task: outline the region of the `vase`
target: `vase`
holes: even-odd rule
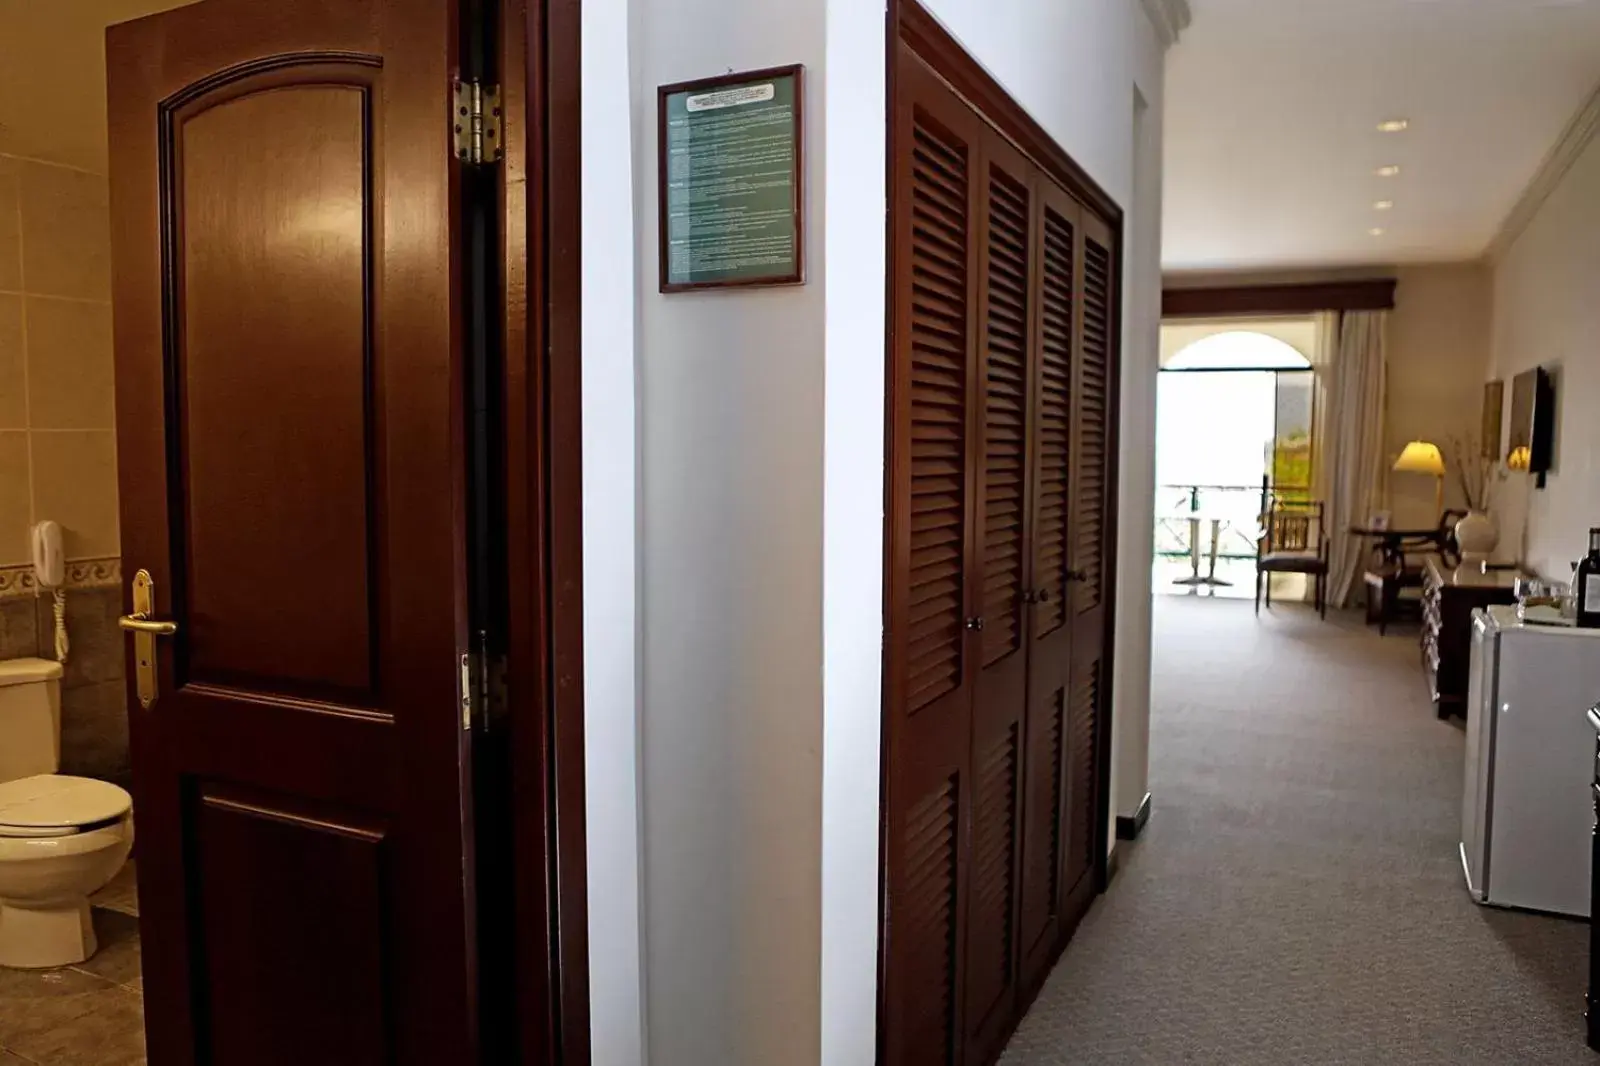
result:
[[[1458,549],[1464,562],[1486,562],[1498,545],[1499,535],[1496,523],[1490,515],[1480,510],[1471,510],[1467,515],[1458,521],[1455,527],[1455,535]]]

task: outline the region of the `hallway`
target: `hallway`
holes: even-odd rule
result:
[[[1247,602],[1156,597],[1150,781],[1155,809],[1140,841],[1122,845],[1121,872],[1086,920],[1002,1059],[1003,1066],[1200,1063],[1235,1066],[1329,1063],[1482,1064],[1587,1063],[1582,1019],[1587,927],[1581,923],[1476,907],[1465,894],[1457,852],[1463,748],[1462,727],[1435,719],[1409,633],[1380,638],[1350,612],[1321,624],[1305,607],[1280,608],[1257,623]]]

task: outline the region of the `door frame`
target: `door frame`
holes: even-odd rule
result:
[[[894,190],[898,142],[895,119],[900,77],[899,48],[903,42],[985,121],[1083,204],[1097,212],[1111,226],[1114,263],[1111,304],[1116,314],[1109,355],[1107,450],[1109,455],[1107,521],[1112,534],[1104,548],[1108,591],[1104,613],[1101,722],[1096,736],[1098,772],[1094,823],[1095,859],[1093,874],[1096,894],[1105,892],[1111,876],[1111,739],[1119,562],[1122,356],[1126,328],[1124,286],[1126,222],[1124,209],[1097,183],[918,0],[887,0],[886,29],[886,251],[884,558],[883,618],[886,633],[890,623],[895,542],[893,484],[898,456],[894,438],[896,336],[901,326],[895,318],[896,235],[903,207]],[[889,767],[891,708],[889,641],[882,648],[882,728],[880,765],[879,860],[880,886],[877,995],[878,1057],[881,1062],[886,1048],[888,953],[885,949],[889,916],[887,871],[891,804]],[[1018,1019],[1031,1005],[1041,986],[1019,988]]]
[[[499,975],[514,983],[518,1050],[523,1063],[585,1066],[590,1060],[584,762],[581,391],[581,127],[580,94],[581,0],[501,0],[501,87],[506,131],[502,215],[505,224],[503,309],[506,526],[509,597],[505,713],[509,728],[515,974]]]

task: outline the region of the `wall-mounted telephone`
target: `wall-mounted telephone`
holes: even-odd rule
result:
[[[66,662],[69,647],[65,622],[65,593],[63,588],[65,573],[65,561],[61,526],[57,522],[47,520],[37,523],[32,530],[33,563],[37,582],[41,588],[51,590],[54,600],[55,629],[54,640],[57,661]]]
[[[61,528],[55,521],[42,521],[33,526],[32,537],[33,563],[36,579],[41,587],[54,589],[62,585],[64,580],[64,557]]]

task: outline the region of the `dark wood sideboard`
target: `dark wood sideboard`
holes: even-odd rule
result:
[[[1515,602],[1514,585],[1519,570],[1491,570],[1486,572],[1448,567],[1437,555],[1426,558],[1423,571],[1421,650],[1422,660],[1439,718],[1446,718],[1455,713],[1463,713],[1468,693],[1472,611],[1476,608]]]
[[[1596,769],[1592,792],[1596,813],[1596,825],[1594,830],[1591,857],[1591,902],[1589,985],[1585,1003],[1587,1042],[1591,1049],[1600,1051],[1600,704],[1588,712],[1588,722],[1597,732],[1597,740],[1595,764]]]

